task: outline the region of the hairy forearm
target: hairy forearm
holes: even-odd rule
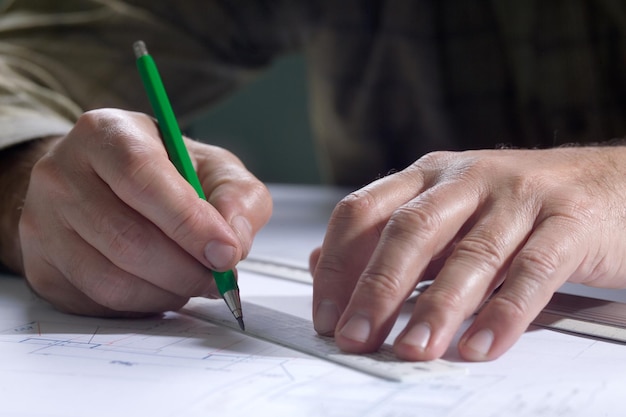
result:
[[[46,138],[31,141],[8,148],[0,151],[0,263],[17,273],[23,274],[22,256],[18,230],[19,221],[24,200],[29,183],[31,170],[35,164],[56,142],[58,138]]]

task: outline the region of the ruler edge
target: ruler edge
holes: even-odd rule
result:
[[[253,334],[241,330],[235,322],[211,317],[193,309],[194,304],[202,308],[201,301],[214,301],[198,297],[194,297],[178,311],[182,314],[232,330],[240,334],[298,352],[309,357],[329,362],[357,372],[362,373],[391,382],[412,382],[420,380],[435,379],[443,377],[466,375],[469,373],[469,369],[451,361],[440,359],[430,361],[414,362],[397,360],[399,362],[414,363],[418,364],[425,363],[432,363],[436,365],[445,365],[450,371],[434,375],[423,374],[419,376],[403,376],[393,372],[383,372],[376,368],[372,369],[349,359],[361,357],[376,362],[377,358],[371,357],[378,352],[361,355],[357,354],[343,353],[338,350],[334,353],[318,355],[309,351],[305,351],[294,344],[266,338],[259,334]],[[303,322],[308,322],[306,319],[250,302],[246,302],[243,306],[250,305],[276,313],[284,315]],[[332,343],[332,338],[317,335],[313,336],[327,343]],[[390,345],[386,343],[381,346],[381,349],[391,349]]]
[[[584,312],[580,314],[574,314],[565,310],[555,299],[559,296],[591,301],[606,301],[608,310],[613,306],[623,306],[626,312],[626,303],[574,294],[556,292],[548,303],[529,325],[578,336],[596,339],[611,343],[626,344],[625,339],[619,339],[603,336],[600,330],[605,327],[626,331],[626,315],[622,324],[617,320],[603,321],[595,316],[585,317]],[[283,279],[312,285],[314,279],[305,279],[291,276],[286,273],[270,273],[272,267],[288,271],[290,270],[300,276],[309,271],[305,268],[297,265],[295,261],[291,264],[281,262],[279,258],[269,258],[253,257],[243,262],[242,270],[257,273],[279,279]],[[571,327],[567,327],[565,319],[591,326],[592,330],[582,333],[578,332]],[[552,315],[560,318],[553,324],[542,322],[542,315]],[[410,298],[414,299],[420,293],[416,291]],[[593,332],[594,326],[600,327]],[[599,308],[595,308],[595,314]]]
[[[615,344],[626,345],[626,335],[621,338],[606,336],[602,333],[602,329],[612,329],[617,331],[626,333],[626,329],[616,326],[590,321],[582,320],[575,318],[560,315],[550,311],[543,311],[532,321],[531,326],[535,326],[540,328],[547,329],[576,336]],[[568,325],[569,322],[580,323],[587,326],[592,329],[584,332],[575,329],[574,325]],[[544,320],[550,321],[548,324]]]

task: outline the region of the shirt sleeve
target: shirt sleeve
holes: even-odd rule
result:
[[[137,39],[145,41],[159,68],[175,112],[183,125],[220,98],[252,79],[278,55],[294,50],[300,42],[297,19],[279,2],[269,9],[261,2],[232,2],[228,7],[221,1],[156,2],[152,0],[140,0],[105,2],[94,0],[74,0],[69,2],[53,1],[6,1],[0,8],[0,121],[3,127],[0,131],[0,148],[38,137],[65,134],[83,111],[98,108],[113,107],[150,113],[150,109],[136,69],[132,45]]]

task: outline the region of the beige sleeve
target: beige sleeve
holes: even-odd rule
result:
[[[52,1],[48,0],[6,0],[0,4],[0,131],[0,149],[32,138],[62,134],[68,131],[81,113],[94,108],[113,107],[150,113],[149,105],[136,70],[132,46],[134,40],[144,40],[157,63],[177,116],[183,125],[210,104],[252,78],[278,54],[293,49],[296,43],[294,35],[275,21],[287,17],[283,13],[269,14],[254,2],[226,8],[220,6],[222,2],[206,0],[187,0],[179,2],[160,2],[152,0],[107,1],[91,0]]]
[[[0,60],[0,127],[0,149],[33,138],[65,134],[72,126],[72,122],[80,113],[80,108],[73,102],[57,92],[45,87],[23,74],[28,72],[30,66],[28,62],[13,59],[3,56]],[[36,71],[38,68],[30,68]]]

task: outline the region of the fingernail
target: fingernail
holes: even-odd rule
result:
[[[351,317],[339,332],[343,337],[359,342],[363,343],[367,341],[369,337],[371,329],[370,321],[363,315],[358,313]]]
[[[431,329],[429,325],[425,323],[420,323],[410,328],[410,329],[404,336],[401,341],[401,343],[415,347],[422,351],[424,351],[428,345],[431,335]]]
[[[330,300],[324,299],[319,302],[314,319],[314,326],[317,333],[326,336],[333,336],[339,317],[339,311],[335,303],[331,302]]]
[[[212,269],[220,271],[226,270],[231,265],[235,263],[235,257],[237,252],[236,248],[218,241],[210,241],[205,248],[205,256],[209,263]]]
[[[494,335],[492,331],[488,329],[482,329],[473,335],[466,341],[465,346],[473,351],[478,354],[479,357],[476,359],[485,359],[490,349],[494,339]]]
[[[252,242],[252,228],[250,223],[245,217],[240,215],[233,218],[231,222],[231,225],[237,234],[239,238],[246,254],[250,251]]]

